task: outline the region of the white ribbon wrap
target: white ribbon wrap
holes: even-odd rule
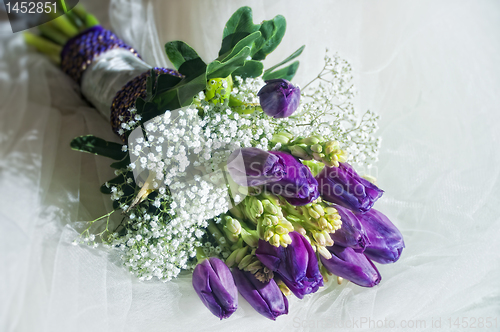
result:
[[[90,65],[83,75],[81,85],[82,93],[108,120],[110,117],[110,108],[117,92],[129,81],[152,68],[147,64],[128,50],[124,49],[113,49],[102,54]]]

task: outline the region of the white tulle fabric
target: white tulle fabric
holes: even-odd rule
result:
[[[380,330],[432,330],[432,320],[441,319],[441,331],[450,330],[447,318],[496,317],[500,322],[500,150],[500,93],[500,3],[496,1],[298,1],[251,1],[256,22],[283,13],[289,28],[280,48],[265,62],[272,65],[306,43],[296,81],[303,86],[321,70],[325,46],[353,62],[358,89],[357,110],[372,109],[381,115],[379,134],[383,137],[377,180],[386,193],[375,207],[389,216],[405,235],[406,248],[397,264],[379,266],[383,282],[370,290],[347,283],[330,283],[318,293],[301,300],[290,297],[290,314],[273,322],[258,315],[242,298],[237,312],[229,320],[219,321],[204,307],[192,288],[189,274],[171,282],[139,282],[120,265],[119,251],[72,244],[83,222],[104,214],[111,206],[109,198],[98,193],[98,186],[113,176],[108,159],[71,151],[68,142],[77,135],[90,134],[117,141],[107,120],[82,100],[77,86],[56,67],[24,45],[20,34],[13,35],[7,23],[1,24],[0,109],[0,331],[171,331],[188,330],[247,331],[270,330],[274,331],[311,330],[363,331],[385,320],[397,327]],[[180,38],[194,47],[206,61],[216,57],[224,22],[244,1],[157,1],[115,0],[110,5],[97,0],[83,3],[105,23],[109,14],[112,29],[124,40],[139,50],[148,65],[167,66],[162,44]],[[420,320],[419,328],[397,328],[408,322]],[[359,323],[353,328],[339,328],[350,321]]]

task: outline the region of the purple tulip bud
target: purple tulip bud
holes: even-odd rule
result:
[[[228,159],[228,170],[233,180],[238,184],[244,186],[258,186],[270,183],[273,183],[282,179],[285,174],[285,166],[283,160],[267,151],[251,147],[249,148],[237,149],[232,153]]]
[[[340,229],[330,234],[331,238],[335,244],[344,247],[349,247],[353,249],[357,252],[364,252],[366,245],[370,243],[365,230],[361,223],[359,221],[355,214],[353,214],[350,210],[343,207],[337,205],[335,208],[338,212],[341,218],[342,224]]]
[[[382,196],[383,191],[373,184],[365,179],[360,177],[348,163],[339,163],[339,167],[326,167],[316,176],[319,186],[319,190],[322,198],[328,201],[345,207],[354,211],[363,213],[371,209],[376,200]]]
[[[250,272],[241,270],[237,268],[233,268],[232,271],[235,283],[240,293],[249,303],[255,310],[267,318],[274,320],[279,316],[284,314],[288,314],[288,301],[279,288],[273,278],[267,282],[261,282]]]
[[[370,243],[366,247],[364,253],[367,257],[376,262],[383,264],[396,262],[399,258],[405,245],[402,234],[392,222],[383,214],[375,209],[372,209],[364,214],[357,214],[358,219],[365,229]]]
[[[237,290],[231,272],[224,262],[217,258],[212,257],[204,260],[196,266],[193,273],[192,282],[194,289],[207,308],[215,315],[221,319],[229,317],[237,308],[238,297]]]
[[[271,151],[270,153],[280,158],[285,166],[285,174],[282,179],[267,185],[266,188],[275,194],[284,197],[291,205],[298,206],[307,205],[319,197],[318,183],[312,174],[309,168],[303,164],[295,157],[287,153],[278,151]]]
[[[378,284],[381,280],[381,276],[375,266],[364,254],[355,252],[352,248],[346,248],[334,245],[326,248],[332,253],[332,258],[328,259],[321,256],[321,261],[323,265],[330,272],[338,276],[348,280],[360,286],[367,287],[372,287]]]
[[[318,184],[307,166],[303,165],[297,158],[285,152],[273,151],[269,152],[255,148],[244,148],[236,150],[232,153],[228,160],[228,170],[233,180],[240,185],[251,186],[265,185],[266,189],[277,195],[284,197],[291,204],[297,206],[306,205],[318,198],[319,194],[318,189]]]
[[[276,247],[263,240],[259,240],[259,245],[256,251],[257,258],[269,269],[277,273],[286,285],[298,298],[302,298],[306,295],[317,291],[319,287],[323,285],[323,279],[318,266],[318,262],[315,253],[310,244],[302,235],[297,232],[290,232],[289,234],[292,239],[292,243],[285,248],[281,246]]]
[[[300,97],[300,89],[294,86],[288,81],[284,79],[273,79],[265,82],[266,84],[258,93],[260,100],[260,104],[264,112],[269,116],[276,118],[283,118],[288,117],[295,112],[299,105]]]

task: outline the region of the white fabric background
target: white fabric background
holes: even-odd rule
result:
[[[379,134],[383,137],[377,180],[386,193],[375,207],[388,215],[405,235],[406,248],[397,264],[380,266],[382,284],[369,290],[352,284],[332,285],[301,301],[290,298],[290,314],[273,322],[261,317],[242,299],[239,310],[228,320],[219,321],[199,302],[187,276],[172,282],[139,282],[120,266],[118,252],[70,244],[78,236],[79,222],[96,218],[110,208],[110,200],[98,192],[98,186],[113,175],[107,159],[69,150],[69,141],[77,135],[90,134],[116,140],[107,121],[81,100],[77,87],[48,61],[25,47],[20,34],[13,35],[8,24],[1,24],[0,65],[0,331],[112,331],[243,330],[270,329],[274,331],[321,330],[357,321],[359,328],[335,328],[339,331],[363,331],[369,328],[367,320],[393,322],[397,327],[411,320],[421,328],[383,328],[380,330],[432,331],[432,320],[441,319],[441,331],[450,330],[448,318],[495,318],[500,325],[500,155],[498,145],[500,141],[500,1],[307,1],[157,1],[145,5],[135,0],[113,0],[109,12],[107,1],[81,1],[120,36],[139,50],[150,65],[166,65],[162,44],[173,39],[184,39],[208,61],[216,56],[225,20],[241,5],[251,4],[256,22],[281,13],[288,19],[288,33],[268,64],[274,64],[303,44],[307,44],[295,82],[303,85],[321,69],[325,46],[353,62],[359,94],[357,98],[358,110],[372,109],[381,115]]]

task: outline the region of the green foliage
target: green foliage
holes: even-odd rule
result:
[[[253,78],[258,77],[262,75],[264,66],[263,66],[262,62],[254,60],[249,60],[245,62],[245,64],[241,67],[240,67],[234,71],[233,71],[232,75],[233,77],[238,76],[242,77],[244,79],[249,77]]]
[[[120,160],[124,159],[127,154],[126,152],[122,151],[122,144],[111,142],[106,141],[103,139],[90,135],[86,136],[81,136],[76,138],[71,141],[70,146],[74,150],[91,153],[97,155],[108,157],[115,160]]]
[[[267,55],[274,51],[280,43],[285,33],[286,29],[286,21],[284,17],[278,14],[276,17],[268,21],[264,21],[259,29],[261,33],[264,40],[262,47],[258,51],[253,54],[253,60],[261,60],[265,59]]]
[[[305,47],[305,44],[297,50],[284,60],[268,69],[264,73],[263,79],[265,80],[282,78],[290,81],[294,76],[299,65],[299,62],[297,61],[286,67],[280,70],[275,71],[275,69],[283,65],[296,58],[301,54]]]
[[[190,46],[185,43],[181,41],[174,41],[168,42],[165,46],[166,52],[169,59],[178,71],[182,64],[190,60],[199,59],[198,54]]]
[[[285,79],[289,81],[293,78],[297,70],[299,65],[299,61],[295,61],[297,62],[294,62],[290,65],[284,68],[271,72],[264,73],[263,78],[264,80],[279,79]]]

